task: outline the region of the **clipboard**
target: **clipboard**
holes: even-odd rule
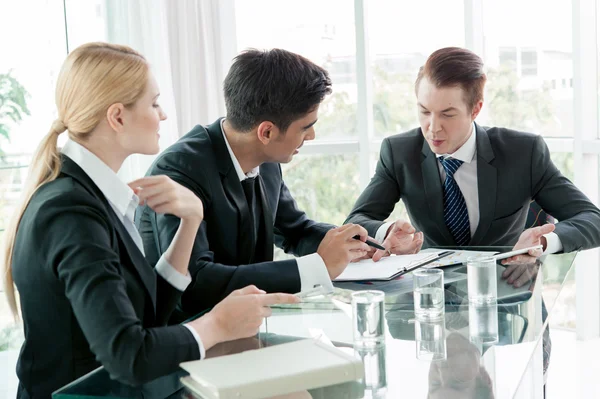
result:
[[[432,253],[421,253],[413,255],[396,255],[383,258],[379,262],[374,262],[370,259],[363,260],[359,262],[349,264],[342,274],[335,279],[334,282],[369,281],[390,281],[424,266],[435,262],[447,256],[451,255],[455,251],[441,251]]]

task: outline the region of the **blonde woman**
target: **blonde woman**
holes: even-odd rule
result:
[[[128,47],[102,43],[91,43],[79,47],[68,56],[59,75],[56,92],[58,117],[34,156],[23,202],[5,234],[5,287],[12,310],[18,314],[13,281],[18,289],[25,332],[25,340],[18,360],[17,373],[20,381],[18,397],[49,397],[54,390],[102,365],[116,380],[135,385],[175,371],[180,362],[202,358],[206,350],[217,343],[255,334],[263,318],[269,314],[268,304],[296,302],[294,295],[266,293],[252,286],[235,291],[204,316],[184,325],[164,326],[190,279],[187,269],[194,238],[203,218],[203,204],[191,191],[164,176],[142,178],[126,185],[115,174],[130,154],[154,154],[158,152],[159,123],[166,118],[157,101],[160,91],[144,57]],[[140,237],[133,224],[133,210],[143,201],[158,213],[172,214],[181,219],[175,239],[154,269],[146,262]],[[60,152],[57,146],[57,137],[66,130],[70,139]]]

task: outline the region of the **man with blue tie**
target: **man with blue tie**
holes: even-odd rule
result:
[[[411,238],[405,234],[408,222],[401,220],[390,223],[383,223],[401,198],[417,231],[415,239],[422,239],[425,246],[514,246],[515,250],[542,244],[544,253],[571,252],[600,246],[600,210],[555,167],[542,137],[505,128],[480,126],[475,121],[483,106],[483,96],[486,79],[481,58],[469,50],[451,47],[440,49],[431,54],[419,71],[415,84],[420,127],[404,133],[391,136],[383,140],[375,175],[357,201],[346,222],[360,224],[391,252]],[[502,261],[509,265],[502,275],[510,283],[519,286],[531,282],[534,268],[522,264],[532,264],[542,253],[540,249]],[[527,215],[532,199],[560,222],[525,229]],[[544,373],[549,363],[550,339],[546,328],[543,339]],[[376,261],[386,254],[378,250],[372,257]],[[546,319],[546,312],[542,302],[542,320]]]
[[[360,224],[387,248],[394,249],[400,241],[408,238],[397,233],[407,222],[384,223],[398,201],[402,198],[414,227],[422,233],[424,246],[513,246],[518,249],[542,244],[544,253],[568,252],[600,246],[600,210],[555,167],[543,138],[538,135],[497,127],[483,127],[474,122],[483,107],[483,96],[486,79],[481,58],[468,50],[460,48],[443,48],[434,52],[420,69],[415,85],[420,127],[404,133],[391,136],[383,140],[375,175],[357,201],[346,222]],[[551,224],[525,229],[527,213],[533,199],[547,212],[560,221],[555,225]],[[506,264],[528,263],[542,255],[542,249],[504,260]],[[379,250],[372,259],[377,260],[385,254]],[[514,282],[518,274],[508,277],[509,284]],[[508,268],[505,277],[513,271]]]

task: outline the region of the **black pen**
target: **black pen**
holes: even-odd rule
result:
[[[365,243],[370,246],[377,249],[383,250],[384,251],[388,251],[384,247],[377,243],[369,240],[366,240]],[[360,236],[358,235],[356,235],[352,238],[359,240],[360,240]]]

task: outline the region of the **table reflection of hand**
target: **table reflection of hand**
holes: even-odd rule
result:
[[[250,337],[248,338],[240,339],[232,341],[224,342],[216,345],[206,352],[206,358],[210,358],[222,356],[237,353],[243,352],[248,350],[259,349],[261,345],[260,341],[255,337]]]
[[[502,274],[502,278],[507,280],[507,282],[517,288],[522,286],[526,284],[531,284],[530,290],[532,290],[540,265],[537,261],[536,263],[524,264],[512,264],[506,267]]]
[[[450,333],[446,339],[447,347],[447,360],[432,362],[429,373],[429,385],[428,398],[432,399],[437,398],[451,399],[455,398],[468,399],[493,399],[492,382],[488,373],[480,364],[480,354],[477,348],[465,337],[457,333]]]

